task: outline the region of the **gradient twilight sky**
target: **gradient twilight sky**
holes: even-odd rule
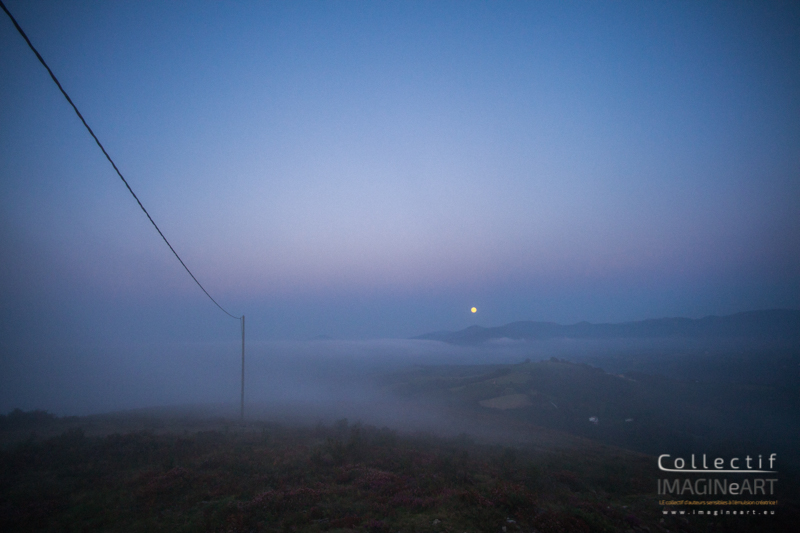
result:
[[[800,5],[794,2],[48,2],[3,0],[57,76],[165,234],[204,286],[230,313],[245,314],[253,339],[408,337],[430,331],[524,320],[612,322],[669,316],[692,317],[800,305]],[[0,21],[0,334],[8,341],[103,342],[115,339],[236,340],[238,325],[207,300],[167,249],[5,14]]]

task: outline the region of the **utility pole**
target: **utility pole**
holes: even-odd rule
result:
[[[241,383],[241,418],[243,422],[244,416],[244,396],[245,374],[245,317],[243,314],[241,318],[242,334],[242,360]]]
[[[0,0],[0,7],[7,15],[21,36],[49,74],[51,78],[83,124],[85,128],[94,140],[130,193],[162,239],[186,271],[200,288],[217,307],[230,317],[234,319],[241,319],[242,333],[242,373],[241,396],[241,415],[242,421],[244,416],[244,368],[245,346],[245,316],[237,317],[225,310],[206,290],[184,262],[162,232],[135,193],[87,122],[43,58],[2,1]]]

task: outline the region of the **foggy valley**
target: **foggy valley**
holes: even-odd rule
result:
[[[508,338],[490,339],[468,345],[416,339],[283,341],[250,343],[247,348],[245,418],[240,420],[236,401],[239,384],[237,344],[233,343],[72,347],[27,354],[15,368],[3,367],[2,405],[28,404],[41,410],[16,410],[3,417],[0,435],[8,458],[20,453],[20,446],[93,446],[127,435],[169,453],[171,464],[193,465],[193,454],[211,445],[210,435],[236,446],[260,446],[273,451],[285,445],[308,451],[310,460],[335,469],[377,460],[370,455],[388,446],[401,455],[417,449],[437,450],[439,461],[456,453],[478,460],[509,462],[498,475],[526,485],[525,499],[546,489],[550,495],[534,504],[515,504],[504,511],[545,532],[563,523],[565,516],[544,514],[563,505],[561,491],[612,490],[600,499],[619,507],[620,473],[646,486],[655,456],[668,451],[673,455],[713,454],[729,457],[750,453],[773,454],[780,458],[781,491],[795,491],[800,466],[793,454],[800,435],[800,349],[791,336],[768,338],[635,338],[516,340]],[[353,527],[365,524],[357,515],[318,511],[315,523]],[[438,497],[421,504],[424,516],[460,516]],[[288,493],[277,493],[283,502],[270,513],[280,525],[311,503],[286,508]],[[794,518],[796,502],[784,496],[780,525]],[[657,523],[658,515],[645,508],[636,510],[636,524]],[[556,476],[555,487],[525,473],[532,468]],[[615,531],[626,518],[609,515],[602,519],[606,529]],[[496,510],[466,521],[474,525],[498,520]],[[592,457],[596,468],[622,468],[609,478],[584,463]],[[175,438],[192,444],[196,452],[175,452]],[[687,531],[705,531],[705,525],[673,521]],[[394,524],[418,529],[423,523],[395,517]],[[232,516],[229,511],[219,511],[202,529]],[[717,522],[745,532],[753,523]],[[600,489],[612,479],[615,489]],[[256,517],[248,510],[239,519]],[[319,495],[322,510],[328,497]],[[503,470],[515,464],[524,470]],[[797,313],[785,312],[791,322]],[[578,472],[572,479],[563,472]]]

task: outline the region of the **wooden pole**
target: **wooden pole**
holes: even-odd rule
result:
[[[242,362],[241,385],[241,418],[243,421],[244,415],[244,396],[245,374],[245,317],[243,314],[241,318],[242,332]]]

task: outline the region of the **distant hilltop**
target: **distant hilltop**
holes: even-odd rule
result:
[[[635,339],[658,338],[747,338],[769,340],[800,340],[800,310],[765,310],[744,312],[725,316],[708,316],[700,319],[674,318],[651,319],[631,322],[594,324],[586,322],[569,325],[562,325],[550,322],[520,321],[497,327],[472,326],[460,331],[452,332],[444,331],[424,334],[413,338],[423,340],[435,340],[453,344],[465,345],[478,344],[495,339],[530,340],[542,340],[563,338],[580,339],[603,339],[628,338]]]

